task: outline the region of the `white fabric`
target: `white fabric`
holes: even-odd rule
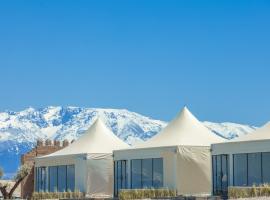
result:
[[[51,154],[41,157],[39,158],[51,157],[65,155],[83,154],[100,153],[112,153],[113,149],[114,150],[130,147],[128,145],[112,133],[104,124],[100,119],[97,119],[89,129],[77,140],[68,146],[63,149]]]
[[[180,145],[191,146],[209,146],[213,143],[218,143],[226,140],[222,138],[213,133],[194,117],[186,107],[184,107],[180,114],[172,121],[159,133],[150,139],[145,142],[141,142],[134,146],[136,148],[158,147],[163,146],[176,146]]]
[[[246,135],[244,135],[229,141],[230,142],[235,142],[246,141],[250,141],[255,140],[253,141],[260,140],[265,140],[270,139],[270,122],[267,123],[262,127]]]
[[[36,158],[36,166],[50,166],[56,160],[63,160],[63,162],[57,162],[57,165],[65,164],[65,163],[73,161],[75,165],[75,188],[83,192],[86,192],[87,195],[91,197],[107,197],[113,195],[113,164],[112,151],[115,150],[125,148],[125,149],[130,147],[117,137],[103,124],[101,120],[97,119],[91,127],[87,130],[85,134],[76,141],[63,149],[51,154],[44,156]]]
[[[210,147],[197,147],[183,146],[179,146],[177,154],[177,188],[178,194],[185,195],[194,195],[211,194],[211,164]]]
[[[88,157],[87,162],[87,178],[86,193],[89,197],[93,198],[106,197],[112,197],[113,191],[113,160],[112,155],[106,154],[102,154],[104,155],[92,155]]]

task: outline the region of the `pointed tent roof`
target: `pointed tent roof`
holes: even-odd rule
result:
[[[262,127],[255,130],[250,133],[239,137],[231,140],[228,142],[235,142],[248,141],[265,140],[270,139],[270,122],[267,123],[263,126]]]
[[[150,139],[145,142],[141,142],[133,147],[137,148],[157,147],[162,146],[177,146],[181,145],[190,146],[209,146],[214,143],[224,142],[226,140],[216,135],[207,128],[199,121],[192,114],[186,106],[183,109],[174,120],[169,123],[162,131]]]
[[[99,118],[98,118],[85,133],[84,135],[83,135],[77,140],[68,146],[60,150],[48,155],[44,156],[40,158],[59,156],[68,155],[80,154],[101,153],[112,153],[113,150],[115,150],[129,147],[129,145],[124,142],[112,133]]]

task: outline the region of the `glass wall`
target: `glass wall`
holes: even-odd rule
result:
[[[270,183],[270,169],[269,171],[270,167],[270,152],[265,152],[267,153],[262,153],[262,182],[265,183]]]
[[[270,155],[269,151],[264,153],[252,153],[238,154],[234,154],[234,176],[233,178],[235,187],[236,186],[247,186],[258,185],[264,183],[270,183]]]
[[[258,153],[247,153],[233,154],[233,181],[232,186],[250,186],[257,185],[265,183],[270,183],[270,152],[260,152]],[[224,194],[224,191],[227,192],[228,182],[228,176],[229,168],[228,155],[212,155],[212,161],[213,193],[216,195],[220,195]]]
[[[114,195],[117,196],[118,196],[118,192],[120,189],[124,189],[127,188],[127,183],[126,166],[126,160],[119,160],[114,162]]]
[[[135,160],[131,160],[131,188],[142,188],[142,160],[140,159],[133,159]]]
[[[74,191],[75,189],[75,166],[73,165],[67,165],[67,191]]]
[[[161,158],[154,158],[153,161],[153,187],[155,188],[159,188],[163,187],[163,159]]]
[[[37,167],[39,168],[35,168],[35,189],[38,191],[46,191],[47,188],[46,169],[45,167]]]
[[[52,166],[48,168],[49,172],[49,192],[55,192],[57,191],[57,187],[58,183],[57,182],[58,178],[56,177],[58,177],[57,172],[57,166]]]
[[[260,184],[262,182],[261,165],[261,153],[252,153],[248,154],[248,185],[251,186],[255,184],[256,185]]]
[[[67,191],[67,166],[63,165],[64,166],[58,166],[58,191],[61,192]]]
[[[131,188],[135,189],[146,188],[159,188],[163,187],[163,159],[161,158],[155,158],[151,159],[137,159],[131,160]]]
[[[152,162],[154,160],[150,159],[143,159],[142,162],[142,188],[148,188],[152,187],[153,175],[153,170],[152,172],[153,167]]]
[[[248,163],[247,154],[234,154],[233,157],[233,169],[234,175],[234,186],[245,186],[249,185],[247,184],[248,166],[247,168]]]
[[[213,187],[213,191],[214,195],[220,195],[225,196],[227,195],[228,185],[228,176],[229,178],[228,171],[229,173],[228,166],[229,166],[228,155],[215,155],[213,156],[212,157],[212,169]]]
[[[75,169],[74,165],[62,165],[64,166],[59,166],[41,167],[37,167],[35,171],[35,190],[38,192],[46,191],[53,192],[59,191],[60,192],[69,191],[74,191],[75,187]]]

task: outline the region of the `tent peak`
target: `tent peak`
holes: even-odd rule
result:
[[[104,124],[103,120],[99,117],[97,117],[94,122],[93,125],[97,125],[101,124],[105,125]]]
[[[194,120],[199,122],[199,121],[190,111],[187,106],[184,106],[183,108],[179,113],[174,120],[182,120],[180,121],[185,120],[189,120],[194,121]]]
[[[224,139],[216,135],[212,132],[206,127],[190,112],[186,106],[185,106],[177,116],[164,128],[157,134],[148,140],[144,142],[139,143],[134,147],[140,148],[151,147],[183,145],[190,146],[210,146],[211,143],[216,143],[223,142]]]

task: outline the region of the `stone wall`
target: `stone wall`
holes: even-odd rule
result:
[[[22,181],[21,186],[21,198],[23,198],[27,199],[31,197],[33,192],[34,192],[34,158],[40,156],[47,155],[59,150],[69,145],[69,141],[65,140],[61,143],[60,141],[56,141],[46,140],[47,141],[38,140],[37,143],[36,148],[35,146],[32,150],[21,156],[21,165],[26,164],[28,164],[32,166],[32,168],[30,174]]]

